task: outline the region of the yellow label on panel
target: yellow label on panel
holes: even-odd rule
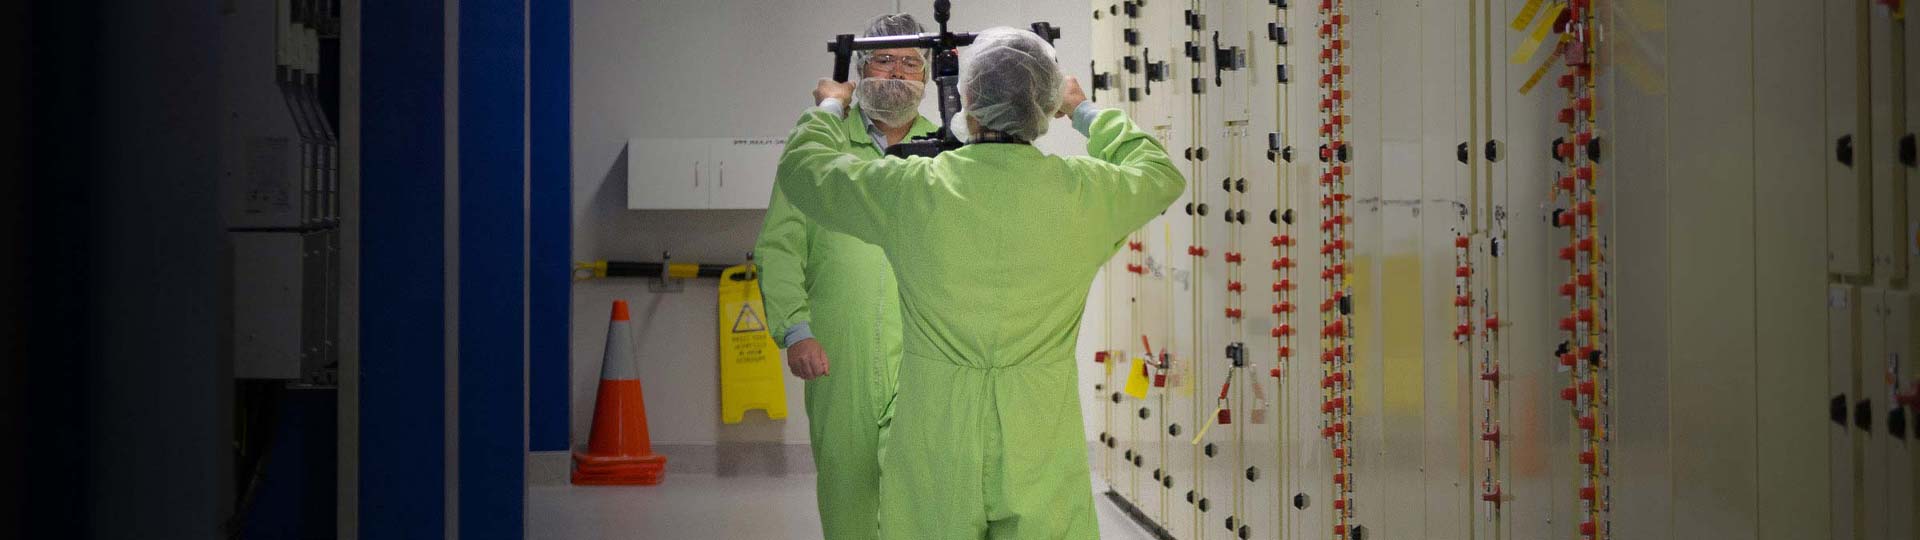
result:
[[[727,424],[739,423],[748,409],[762,409],[770,419],[784,419],[787,415],[787,403],[780,351],[772,339],[765,323],[762,295],[751,265],[740,265],[723,270],[718,291],[718,324],[722,419]],[[737,279],[742,273],[749,277]]]
[[[1517,31],[1522,31],[1526,29],[1527,25],[1537,13],[1543,0],[1528,0],[1509,25],[1512,30]]]
[[[1134,357],[1130,364],[1128,377],[1123,393],[1136,398],[1144,399],[1151,384],[1146,365],[1142,358]]]
[[[1559,15],[1565,8],[1565,4],[1556,4],[1549,7],[1543,17],[1539,19],[1532,31],[1514,52],[1510,58],[1510,64],[1523,64],[1530,60],[1547,36],[1552,32],[1553,26]]]
[[[1520,95],[1526,95],[1538,83],[1554,64],[1560,48],[1570,42],[1571,35],[1563,34],[1555,47],[1555,52],[1550,54],[1542,60],[1540,64],[1519,89]]]

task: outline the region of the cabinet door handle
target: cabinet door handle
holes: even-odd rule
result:
[[[725,169],[725,161],[718,162],[718,168],[717,187],[724,189]]]
[[[693,186],[697,188],[700,186],[700,175],[699,177],[701,161],[694,162],[693,175]]]

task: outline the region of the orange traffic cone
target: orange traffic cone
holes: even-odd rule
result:
[[[629,310],[625,301],[617,300],[613,304],[611,321],[604,355],[602,379],[599,386],[589,443],[585,451],[574,451],[573,484],[608,485],[651,485],[661,482],[666,456],[652,453],[641,383],[638,376],[633,353],[633,338],[629,323]]]

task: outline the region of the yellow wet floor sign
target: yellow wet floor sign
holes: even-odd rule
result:
[[[761,291],[751,265],[739,265],[724,270],[719,280],[718,299],[718,323],[722,419],[727,424],[739,423],[748,409],[762,409],[770,419],[784,419],[787,415],[787,403],[778,347],[772,339],[765,322]]]

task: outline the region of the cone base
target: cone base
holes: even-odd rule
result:
[[[571,477],[571,482],[576,485],[655,485],[663,480],[666,455],[650,454],[639,456],[594,456],[576,450],[574,454],[574,467]]]

